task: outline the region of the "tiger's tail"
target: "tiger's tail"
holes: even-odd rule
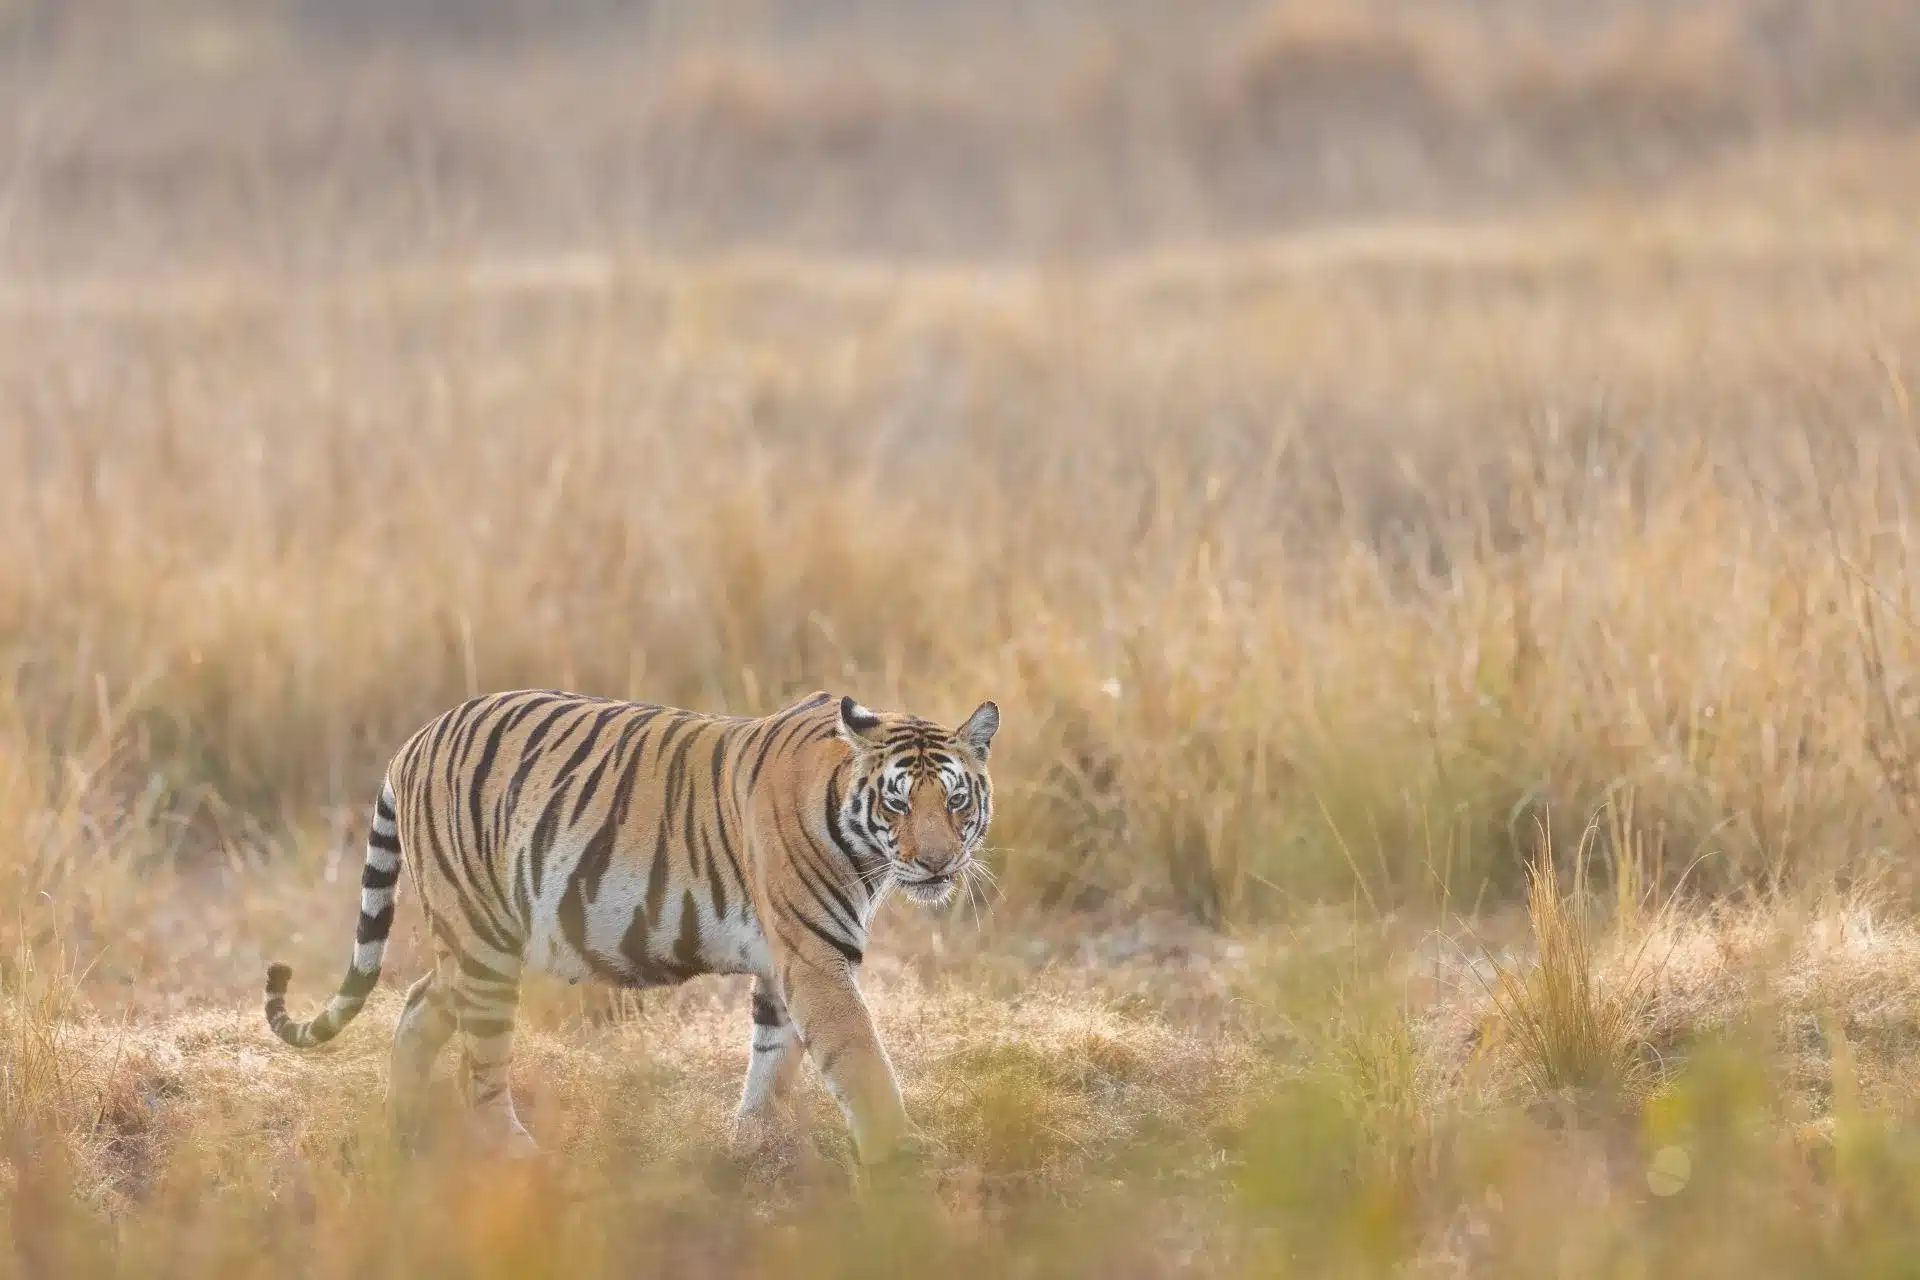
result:
[[[384,785],[375,806],[361,882],[361,906],[352,961],[341,984],[323,1012],[308,1022],[296,1022],[286,1013],[286,992],[292,975],[290,967],[281,963],[270,964],[266,980],[265,1014],[270,1028],[280,1039],[297,1048],[309,1048],[328,1042],[356,1017],[378,980],[394,916],[395,891],[401,868],[401,847],[397,827],[394,791],[389,780]]]

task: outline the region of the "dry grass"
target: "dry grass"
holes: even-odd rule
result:
[[[187,851],[344,846],[392,744],[470,690],[547,683],[744,711],[821,684],[948,717],[991,695],[1008,710],[1002,877],[1014,902],[1142,901],[1244,922],[1358,885],[1377,908],[1517,894],[1533,814],[1551,813],[1568,848],[1607,796],[1631,790],[1648,861],[1714,892],[1886,875],[1900,891],[1914,834],[1902,807],[1915,638],[1906,597],[1913,547],[1904,491],[1916,465],[1907,382],[1920,347],[1919,264],[1894,231],[1833,220],[1739,250],[1687,227],[1726,206],[1681,204],[1627,220],[1512,225],[1472,246],[1295,241],[1217,261],[1191,254],[1109,273],[874,271],[767,260],[701,267],[619,262],[519,281],[350,276],[322,289],[234,285],[159,299],[21,289],[0,324],[0,388],[11,422],[0,484],[0,605],[21,740],[65,760],[92,748],[103,822],[143,804]]]
[[[1550,847],[1529,871],[1528,916],[1537,953],[1534,962],[1524,970],[1502,969],[1493,995],[1500,1022],[1512,1042],[1529,1084],[1542,1096],[1581,1091],[1631,1095],[1646,1083],[1647,1064],[1642,1054],[1641,1030],[1645,1017],[1647,975],[1636,963],[1617,986],[1607,986],[1597,963],[1593,924],[1583,917],[1585,906],[1578,876],[1574,900],[1564,898]]]
[[[588,40],[502,35],[532,2],[488,5],[499,26],[452,51],[431,33],[374,56],[338,7],[173,6],[163,40],[129,41],[145,15],[0,3],[0,38],[21,72],[0,93],[0,863],[0,1274],[519,1274],[1786,1275],[1898,1273],[1920,1218],[1916,750],[1920,313],[1913,25],[1903,6],[1714,3],[1661,23],[1643,6],[1227,5],[1196,26],[1069,6],[1024,33],[839,14],[810,35],[682,14],[638,52],[618,22]],[[727,981],[636,997],[535,985],[514,1083],[549,1160],[509,1171],[461,1147],[451,1079],[442,1148],[413,1162],[391,1152],[379,1116],[392,988],[328,1051],[295,1056],[265,1036],[256,989],[269,951],[317,975],[341,960],[365,812],[387,753],[420,721],[473,690],[540,684],[750,712],[817,685],[942,717],[997,699],[995,901],[937,920],[889,909],[870,983],[914,1113],[951,1151],[929,1186],[853,1179],[840,1124],[810,1079],[803,1156],[788,1170],[734,1168],[720,1153],[746,1050],[745,991]],[[419,972],[419,919],[403,905],[389,981]]]

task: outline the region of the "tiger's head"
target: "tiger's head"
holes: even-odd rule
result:
[[[854,752],[854,783],[842,810],[853,835],[884,859],[891,878],[919,905],[941,905],[951,898],[957,885],[976,867],[975,854],[985,836],[992,816],[992,789],[987,767],[990,744],[999,726],[999,711],[992,701],[983,702],[956,731],[916,717],[871,711],[848,697],[841,698],[838,731]]]

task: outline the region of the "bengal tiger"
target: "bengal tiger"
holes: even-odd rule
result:
[[[423,910],[435,962],[407,991],[392,1045],[387,1104],[403,1139],[415,1134],[434,1058],[457,1030],[467,1059],[469,1113],[484,1139],[520,1156],[537,1150],[514,1109],[507,1077],[521,978],[528,967],[569,980],[595,979],[631,989],[679,983],[700,974],[752,974],[750,1061],[734,1121],[734,1143],[754,1144],[776,1134],[803,1052],[812,1057],[847,1121],[863,1164],[938,1149],[908,1119],[892,1066],[857,982],[876,909],[895,885],[919,905],[943,905],[972,872],[994,808],[987,756],[1000,719],[996,703],[984,701],[957,730],[819,692],[763,718],[725,716],[548,690],[523,690],[476,697],[426,723],[394,755],[372,813],[353,958],[339,989],[319,1017],[295,1023],[285,1009],[291,969],[276,962],[267,970],[265,1012],[272,1033],[298,1049],[327,1043],[356,1016],[379,981],[403,861]]]

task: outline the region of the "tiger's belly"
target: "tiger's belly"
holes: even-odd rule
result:
[[[527,966],[568,981],[597,980],[627,987],[669,986],[703,974],[771,974],[771,954],[748,902],[716,903],[701,883],[678,883],[668,875],[660,885],[644,866],[607,866],[595,883],[577,873],[547,887],[535,904],[525,955]]]

